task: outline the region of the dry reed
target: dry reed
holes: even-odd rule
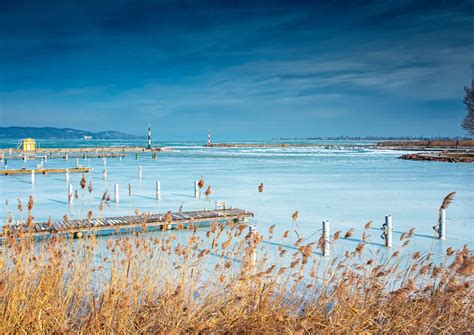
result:
[[[460,250],[449,248],[441,261],[435,264],[426,253],[416,252],[407,255],[403,248],[394,252],[389,259],[365,252],[365,242],[359,243],[353,252],[346,251],[346,257],[323,258],[314,250],[317,245],[300,237],[292,246],[279,245],[279,254],[272,258],[262,242],[267,238],[256,232],[246,234],[249,225],[241,222],[214,223],[202,233],[192,222],[186,227],[180,224],[175,231],[169,230],[173,219],[169,211],[165,217],[166,225],[161,233],[139,233],[102,239],[87,235],[73,242],[54,233],[49,240],[36,243],[17,232],[5,232],[0,256],[0,333],[196,333],[238,334],[291,333],[470,333],[473,319],[472,286],[474,271],[474,257],[467,247]],[[341,233],[336,232],[332,248],[338,247],[335,243]],[[142,226],[146,226],[147,216],[142,213]],[[101,202],[107,202],[108,195],[105,191]],[[293,222],[298,219],[298,211],[292,215]],[[86,218],[90,222],[93,214],[90,210]],[[273,235],[275,225],[267,230]],[[352,229],[344,237],[352,236]]]

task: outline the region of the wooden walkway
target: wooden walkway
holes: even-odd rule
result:
[[[36,174],[61,173],[67,173],[65,172],[74,173],[86,173],[90,172],[93,168],[83,167],[77,167],[75,168],[69,168],[47,169],[16,169],[0,170],[0,175],[5,175],[26,174],[31,174],[33,170]]]
[[[80,237],[93,234],[102,236],[141,231],[144,226],[147,231],[153,231],[162,230],[165,225],[170,229],[174,229],[178,224],[182,224],[184,228],[188,228],[191,223],[196,226],[201,227],[209,226],[212,222],[223,223],[245,221],[248,217],[252,217],[253,213],[240,209],[233,208],[229,209],[224,209],[197,211],[179,212],[169,213],[172,222],[167,224],[166,219],[167,213],[155,214],[148,214],[144,223],[142,215],[127,216],[100,218],[93,218],[89,223],[87,219],[81,220],[65,220],[45,222],[33,222],[29,228],[34,237],[40,240],[56,234],[71,237]],[[0,232],[0,240],[4,240],[6,232],[17,232],[21,231],[26,232],[28,229],[25,224],[15,224],[4,226],[2,232]]]
[[[154,147],[148,150],[146,147],[130,146],[120,146],[118,147],[88,147],[66,148],[37,148],[35,151],[25,152],[19,149],[13,148],[0,148],[0,155],[25,154],[29,154],[34,155],[41,156],[45,154],[49,155],[56,154],[62,154],[62,155],[75,153],[80,155],[87,154],[116,154],[121,153],[125,154],[130,153],[143,153],[167,151],[171,151],[171,148],[163,147]]]
[[[51,153],[46,155],[46,157],[48,160],[53,159],[75,159],[80,158],[78,159],[93,158],[109,158],[126,157],[126,153],[97,153],[99,154],[91,153],[83,153],[85,154],[77,153],[68,154],[62,153]],[[5,160],[24,160],[25,155],[20,154],[18,155],[10,155],[0,156],[0,161]],[[45,155],[30,155],[26,154],[26,159],[29,160],[39,160],[44,159]]]

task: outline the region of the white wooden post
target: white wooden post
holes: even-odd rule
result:
[[[392,234],[393,230],[392,221],[392,216],[390,215],[386,215],[385,218],[384,232],[385,238],[385,246],[390,248],[391,246],[392,248]]]
[[[194,184],[194,196],[195,198],[199,198],[199,190],[198,181],[195,181]]]
[[[76,166],[78,169],[79,165],[79,158],[76,158]]]
[[[441,240],[445,240],[446,238],[445,233],[446,235],[446,209],[441,209],[439,225],[439,239]]]
[[[323,243],[322,250],[323,256],[329,256],[330,254],[330,222],[328,221],[324,221],[322,222],[323,230]]]
[[[106,179],[107,177],[107,162],[105,156],[103,159],[104,168],[103,173],[103,178]]]
[[[69,183],[69,169],[68,168],[66,169],[65,178],[67,183]]]
[[[73,191],[73,187],[70,183],[68,186],[68,204],[73,204],[73,196],[74,198]]]
[[[68,160],[68,154],[66,152],[65,159],[67,162]]]
[[[34,184],[35,182],[35,170],[31,170],[31,183]]]
[[[119,184],[115,184],[114,197],[115,203],[119,203]]]
[[[161,197],[160,181],[156,181],[156,198],[158,201]]]
[[[142,167],[140,164],[138,167],[138,176],[141,180],[142,176]]]

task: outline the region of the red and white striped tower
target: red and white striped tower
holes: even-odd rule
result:
[[[208,133],[208,141],[207,146],[209,146],[210,148],[211,144],[211,133],[209,128]]]

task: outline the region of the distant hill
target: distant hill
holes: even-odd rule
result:
[[[143,138],[138,136],[123,133],[116,131],[93,132],[68,128],[40,127],[0,127],[0,138],[26,138],[28,137],[40,139],[81,139],[85,136],[95,139],[132,139]]]

